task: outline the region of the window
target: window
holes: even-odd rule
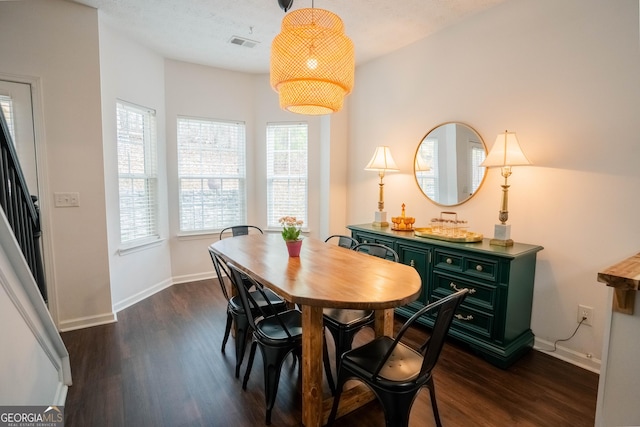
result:
[[[245,124],[240,122],[231,122],[183,117],[178,117],[177,124],[179,198],[180,231],[187,232],[210,231],[234,225],[246,223],[245,158]]]
[[[428,166],[428,170],[418,171],[416,173],[416,177],[420,186],[424,193],[426,195],[432,200],[438,200],[439,194],[439,189],[436,183],[436,177],[438,177],[438,150],[437,139],[429,138],[423,141],[419,147],[418,155],[423,163]]]
[[[157,187],[156,132],[155,111],[145,108],[117,101],[117,152],[118,160],[121,243],[133,244],[154,238],[158,240],[159,234],[157,220]]]
[[[479,187],[482,182],[486,170],[487,169],[479,165],[485,160],[486,155],[485,150],[482,144],[478,142],[471,142],[470,156],[471,166],[470,170],[472,171],[471,182],[471,194],[475,193]]]
[[[0,108],[2,111],[9,129],[9,132],[13,141],[15,141],[15,133],[13,121],[13,102],[10,96],[0,95]]]
[[[307,123],[269,123],[267,129],[267,227],[279,227],[278,219],[283,216],[294,216],[308,224],[307,211],[308,187],[307,164],[308,129]]]

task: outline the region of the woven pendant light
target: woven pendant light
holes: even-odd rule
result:
[[[335,14],[326,10],[313,8],[293,10],[283,18],[281,33],[274,38],[272,45],[270,68],[270,82],[275,91],[279,93],[280,107],[294,113],[310,115],[319,115],[337,112],[342,108],[344,97],[351,92],[354,84],[354,72],[355,64],[353,43],[344,33],[344,27],[341,19]]]

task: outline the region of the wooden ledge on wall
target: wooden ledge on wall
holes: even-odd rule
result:
[[[640,253],[639,253],[616,264],[598,273],[598,281],[605,283],[609,286],[614,288],[613,310],[619,312],[626,314],[634,314],[635,292],[639,290],[640,280]]]

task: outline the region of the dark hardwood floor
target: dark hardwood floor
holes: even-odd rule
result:
[[[119,313],[117,323],[64,333],[62,337],[70,353],[73,383],[69,390],[65,408],[65,427],[132,426],[264,426],[264,406],[262,362],[258,351],[247,391],[242,390],[240,381],[234,377],[235,356],[233,338],[227,344],[225,354],[220,351],[224,328],[226,303],[216,282],[209,280],[173,286]],[[531,351],[507,370],[496,368],[455,342],[447,342],[434,375],[441,418],[444,426],[594,426],[598,375],[536,351]],[[272,420],[273,426],[300,426],[301,413],[297,365],[287,360],[284,367]],[[384,426],[383,412],[375,401],[337,421],[336,426]],[[423,389],[414,403],[411,416],[411,426],[434,426],[428,391]],[[409,339],[422,339],[428,330],[410,330]],[[356,338],[361,342],[372,337],[372,332],[365,330]],[[403,319],[395,319],[397,328]]]

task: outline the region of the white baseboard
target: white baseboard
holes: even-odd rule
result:
[[[591,357],[583,353],[580,353],[561,346],[557,346],[555,351],[553,351],[554,346],[553,343],[536,337],[534,345],[534,350],[540,351],[552,356],[587,370],[600,374],[601,364],[601,360]]]
[[[113,311],[116,313],[141,301],[151,296],[156,293],[161,291],[173,285],[174,284],[171,279],[167,279],[146,289],[135,294],[121,301],[117,302],[113,305]]]
[[[95,326],[116,322],[116,315],[114,311],[110,313],[106,313],[93,316],[82,317],[68,320],[61,321],[59,325],[59,331],[63,332]]]
[[[214,272],[207,272],[205,273],[201,273],[178,276],[173,278],[173,284],[176,284],[192,282],[210,279],[216,277]]]

